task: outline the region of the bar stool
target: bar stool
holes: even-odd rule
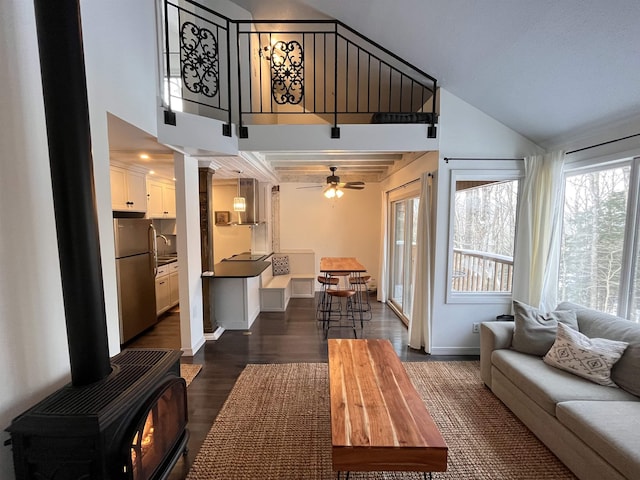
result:
[[[349,289],[347,277],[349,276],[349,272],[337,271],[331,271],[327,273],[327,277],[333,280],[337,280],[338,282],[335,290],[345,290]],[[343,310],[342,305],[342,299],[338,297],[338,306],[337,310],[341,311]]]
[[[355,322],[355,318],[353,315],[353,308],[349,307],[352,302],[352,297],[356,294],[356,290],[349,290],[345,289],[341,290],[327,289],[326,292],[327,296],[332,299],[336,298],[340,299],[345,298],[347,302],[346,316],[351,318],[355,338],[357,338],[357,334]],[[331,317],[331,312],[326,310],[323,313],[323,326],[325,333],[325,340],[328,336],[328,331],[330,327]],[[338,322],[342,315],[341,313]]]
[[[371,277],[370,275],[365,275],[363,276],[356,276],[349,277],[349,284],[352,289],[356,291],[356,295],[353,302],[351,303],[351,307],[354,311],[354,317],[359,317],[361,324],[361,328],[363,328],[363,321],[367,320],[371,320],[372,316],[371,307],[369,298],[368,287]]]
[[[324,311],[333,312],[338,312],[342,309],[339,301],[336,308],[333,303],[333,297],[329,297],[326,292],[330,285],[336,286],[339,282],[339,278],[334,278],[322,276],[317,276],[317,281],[321,284],[321,289],[317,304],[316,313],[316,317],[319,321],[324,319]]]

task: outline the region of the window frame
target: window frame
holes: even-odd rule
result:
[[[405,306],[405,300],[407,292],[403,290],[403,304],[401,308],[398,308],[392,298],[391,292],[393,288],[393,256],[391,252],[392,246],[395,239],[394,219],[395,215],[393,208],[395,202],[403,202],[415,198],[420,199],[421,193],[421,185],[419,181],[415,181],[404,188],[387,193],[387,206],[388,216],[387,220],[388,226],[387,230],[388,234],[387,243],[388,247],[387,258],[388,285],[385,286],[387,293],[387,303],[406,325],[410,322],[411,312],[407,312]],[[404,274],[406,280],[408,273],[405,269]],[[405,244],[405,260],[407,247]]]
[[[630,166],[629,183],[625,220],[625,231],[623,237],[623,248],[622,252],[618,304],[616,315],[623,318],[629,319],[633,300],[632,290],[634,286],[634,273],[639,266],[636,262],[640,245],[640,198],[640,156],[609,155],[605,157],[593,158],[566,163],[563,176],[565,187],[568,177],[616,168]],[[564,207],[565,199],[563,195],[562,202],[562,231],[559,239],[561,243],[564,233]],[[557,279],[558,285],[560,280],[560,265],[558,265]]]
[[[454,169],[450,170],[449,222],[447,248],[446,299],[446,304],[492,304],[510,302],[513,292],[464,292],[454,291],[452,287],[453,281],[453,268],[454,260],[453,256],[455,217],[455,205],[456,183],[460,181],[486,180],[503,181],[518,181],[518,187],[514,239],[514,255],[515,253],[519,214],[524,175],[523,169],[510,167],[503,169],[497,168],[480,170],[476,169]],[[514,275],[517,273],[514,267]]]

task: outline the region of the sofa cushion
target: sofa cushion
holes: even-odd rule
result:
[[[624,390],[611,388],[596,384],[577,376],[550,366],[544,363],[539,357],[521,353],[513,350],[504,349],[493,351],[491,358],[492,364],[537,404],[551,415],[555,415],[556,403],[572,400],[603,400],[636,401],[639,399]]]
[[[626,478],[638,478],[640,470],[640,401],[631,402],[623,401],[603,402],[581,401],[569,401],[558,404],[556,414],[558,420],[590,447],[617,469]]]
[[[640,324],[635,323],[628,320],[567,302],[563,302],[556,308],[561,309],[575,309],[578,319],[579,331],[591,338],[603,338],[627,342],[629,345],[620,359],[613,367],[611,375],[612,380],[621,388],[635,395],[640,396],[640,353]]]
[[[591,338],[562,324],[558,324],[558,329],[555,342],[543,359],[545,363],[599,384],[617,388],[616,384],[611,380],[611,370],[613,366],[620,358],[627,347],[629,343],[599,338]]]
[[[512,348],[520,352],[535,355],[542,357],[548,352],[555,340],[557,327],[558,323],[565,323],[578,331],[578,325],[576,315],[573,310],[558,310],[553,312],[545,313],[533,307],[518,301],[514,299],[513,303],[515,328],[513,333]]]

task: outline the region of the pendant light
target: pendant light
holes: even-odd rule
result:
[[[244,197],[234,197],[233,202],[233,207],[234,211],[239,212],[245,212],[246,210],[246,201]]]
[[[241,196],[240,189],[240,174],[242,174],[242,170],[237,170],[238,175],[237,188],[237,196],[233,200],[233,210],[238,213],[238,223],[240,224],[242,223],[240,213],[246,211],[246,201],[245,197]]]

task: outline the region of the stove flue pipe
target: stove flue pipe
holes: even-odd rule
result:
[[[73,386],[83,386],[105,378],[111,371],[108,347],[105,307],[93,173],[87,92],[79,4],[78,0],[34,0],[48,143],[54,205],[72,381]]]

